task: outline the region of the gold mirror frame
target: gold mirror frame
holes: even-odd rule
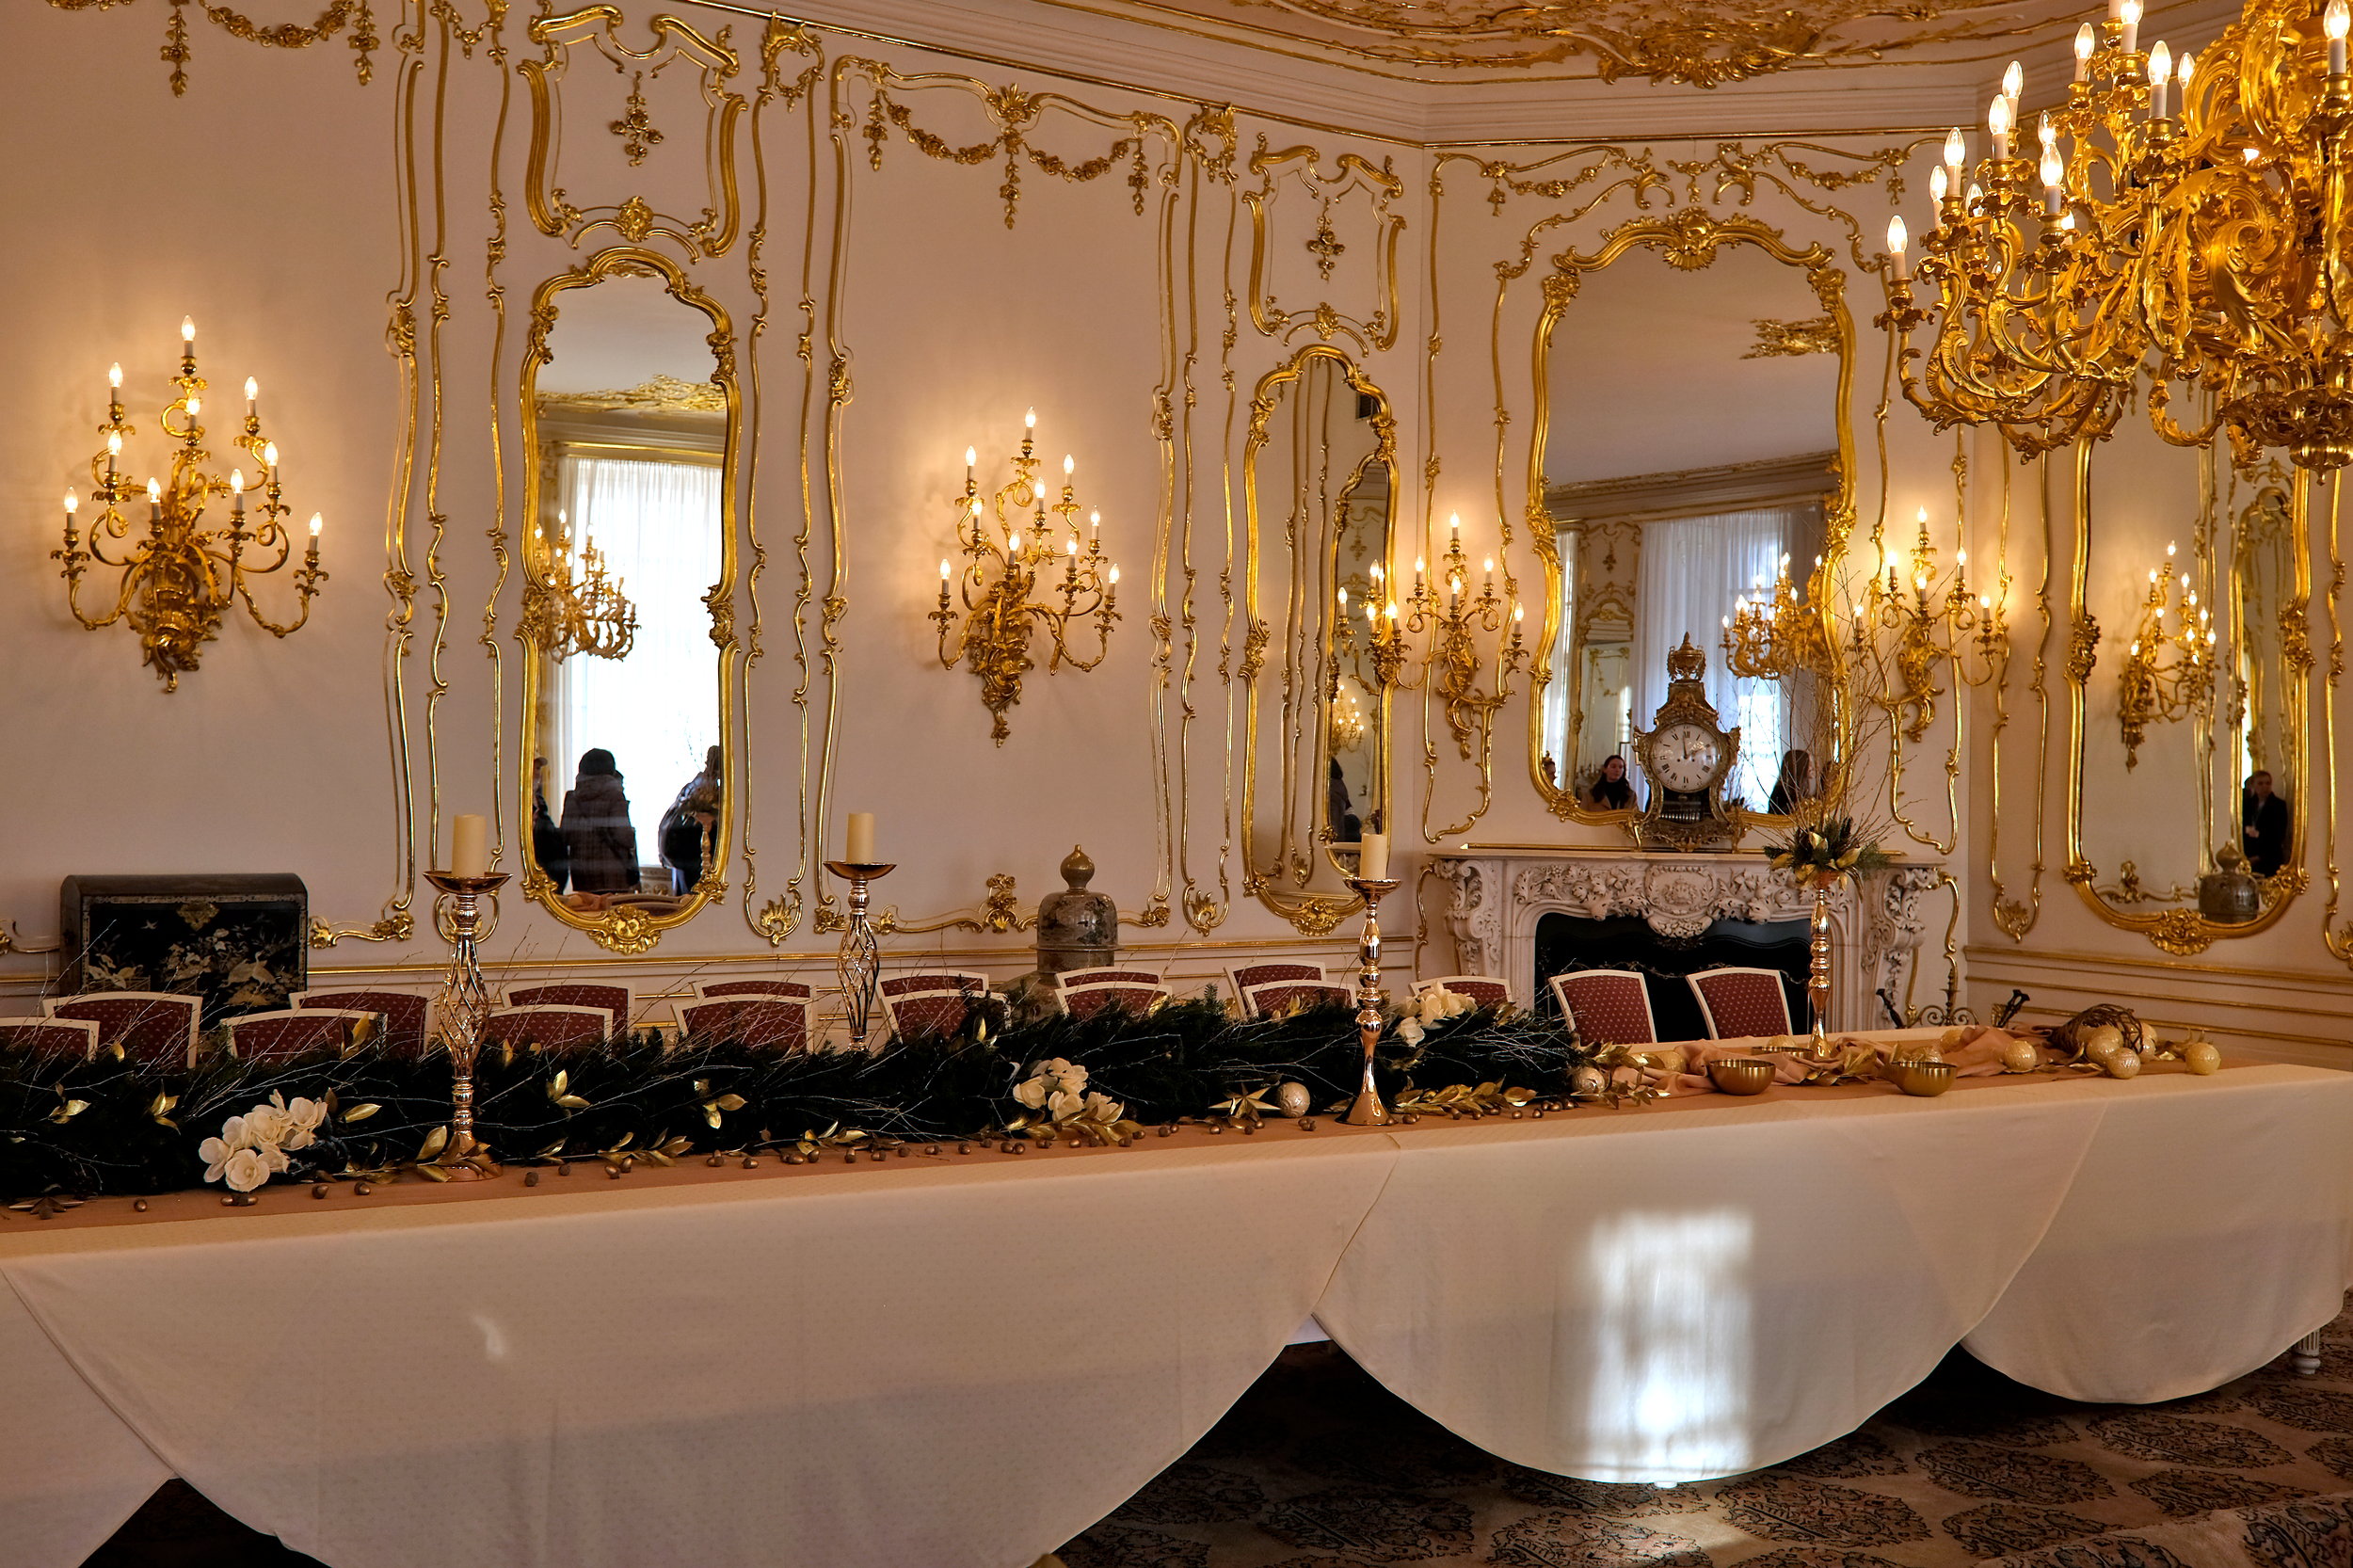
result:
[[[1631,824],[1640,808],[1593,809],[1578,801],[1576,790],[1554,782],[1544,768],[1544,712],[1561,625],[1561,568],[1557,537],[1561,528],[1546,504],[1545,462],[1551,421],[1549,363],[1556,328],[1581,290],[1582,275],[1607,268],[1639,247],[1657,251],[1672,266],[1688,272],[1707,268],[1724,245],[1752,246],[1785,265],[1801,269],[1837,333],[1839,367],[1835,406],[1837,460],[1834,487],[1824,495],[1822,566],[1806,581],[1806,604],[1818,624],[1854,523],[1855,456],[1849,410],[1856,347],[1852,319],[1845,299],[1846,274],[1830,248],[1818,242],[1801,249],[1790,245],[1780,231],[1746,215],[1717,217],[1689,207],[1660,217],[1629,221],[1609,232],[1593,251],[1565,250],[1553,258],[1553,270],[1542,279],[1544,300],[1531,355],[1533,415],[1529,446],[1525,516],[1545,573],[1545,620],[1530,668],[1528,752],[1530,782],[1554,816],[1583,824]],[[1849,763],[1847,754],[1848,714],[1833,712],[1838,744],[1821,767],[1823,794],[1834,800],[1846,792]],[[1786,824],[1785,816],[1738,808],[1742,828]],[[1840,683],[1824,672],[1822,700],[1841,703]],[[1823,647],[1836,648],[1835,629],[1824,625]],[[1710,647],[1710,661],[1721,659],[1721,649]]]
[[[2197,955],[2218,939],[2253,936],[2275,925],[2308,885],[2306,836],[2312,829],[2313,736],[2311,719],[2311,689],[2315,660],[2311,648],[2309,517],[2310,486],[2300,470],[2293,474],[2289,499],[2293,593],[2279,613],[2283,652],[2282,698],[2288,725],[2297,736],[2291,861],[2263,883],[2265,896],[2255,920],[2233,924],[2210,920],[2193,905],[2140,914],[2114,906],[2097,886],[2098,872],[2084,850],[2084,794],[2088,729],[2087,689],[2096,668],[2101,629],[2087,606],[2091,499],[2091,442],[2075,442],[2074,520],[2069,599],[2071,629],[2065,669],[2070,718],[2066,823],[2068,858],[2065,875],[2095,915],[2114,928],[2144,934],[2158,949],[2177,956]],[[2201,452],[2201,488],[2207,490],[2205,515],[2210,517],[2216,451]],[[2201,845],[2201,865],[2214,846]]]
[[[1271,871],[1257,863],[1253,842],[1257,788],[1259,681],[1273,630],[1260,614],[1260,579],[1258,461],[1284,388],[1299,384],[1308,367],[1321,360],[1335,364],[1353,392],[1377,400],[1372,417],[1375,450],[1352,473],[1343,494],[1375,463],[1387,470],[1390,511],[1383,568],[1392,579],[1399,476],[1396,465],[1396,421],[1387,396],[1342,351],[1319,343],[1307,346],[1260,380],[1253,395],[1243,462],[1246,539],[1244,600],[1248,622],[1239,676],[1246,689],[1242,822],[1244,888],[1306,936],[1326,936],[1361,905],[1353,894],[1321,894],[1282,887],[1285,867],[1279,863]],[[1394,791],[1391,736],[1393,687],[1385,681],[1381,684],[1377,712],[1378,741],[1372,766],[1385,820],[1393,813]],[[1318,756],[1323,756],[1328,721],[1318,694]],[[1283,857],[1294,847],[1285,842]],[[1322,854],[1323,844],[1308,846]]]
[[[672,912],[653,913],[632,905],[591,913],[566,905],[531,852],[528,832],[522,835],[522,891],[565,924],[584,933],[606,951],[632,955],[648,952],[665,931],[683,924],[724,894],[742,776],[735,714],[733,599],[737,581],[735,462],[742,422],[733,328],[724,306],[693,284],[680,267],[663,253],[636,247],[616,247],[598,253],[574,269],[547,280],[535,291],[520,380],[525,515],[520,535],[526,600],[543,562],[539,524],[545,478],[538,424],[536,381],[540,367],[554,361],[550,339],[558,318],[557,296],[616,277],[651,277],[671,297],[705,315],[712,328],[706,338],[713,361],[710,379],[723,390],[725,401],[720,491],[721,576],[706,596],[717,664],[724,785],[711,857],[684,903]],[[523,649],[519,794],[527,815],[532,795],[532,763],[538,751],[537,713],[542,692],[544,659],[529,630],[534,620],[525,609],[515,637]]]

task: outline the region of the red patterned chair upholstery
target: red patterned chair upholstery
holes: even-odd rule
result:
[[[255,1013],[229,1018],[227,1026],[230,1053],[244,1062],[281,1061],[324,1051],[344,1052],[364,1031],[382,1029],[381,1015],[371,1012],[312,1008]]]
[[[1313,1007],[1353,1004],[1353,991],[1345,985],[1319,981],[1279,980],[1256,985],[1244,995],[1246,1016],[1274,1018]]]
[[[1063,988],[1114,983],[1160,986],[1164,984],[1163,975],[1157,971],[1126,966],[1111,966],[1064,971],[1055,977],[1056,984]]]
[[[194,1064],[200,1037],[200,997],[177,994],[120,991],[88,993],[44,1000],[42,1012],[50,1017],[96,1023],[98,1032],[96,1049],[120,1044],[127,1058],[136,1062],[186,1066]]]
[[[485,1021],[484,1043],[496,1042],[517,1047],[536,1046],[544,1049],[562,1049],[601,1043],[613,1032],[612,1014],[605,1008],[593,1005],[565,1004],[538,1004],[493,1010]]]
[[[1275,982],[1295,982],[1322,983],[1326,974],[1321,966],[1298,961],[1260,961],[1241,966],[1228,966],[1225,971],[1232,987],[1232,995],[1247,1016],[1251,1010],[1248,998],[1255,987]]]
[[[1097,981],[1077,985],[1064,984],[1061,993],[1064,1012],[1075,1019],[1085,1020],[1098,1016],[1110,1009],[1139,1015],[1146,1014],[1166,1002],[1171,994],[1168,986],[1155,983],[1140,983],[1125,979]]]
[[[1563,1016],[1573,1021],[1583,1041],[1589,1045],[1657,1043],[1656,1023],[1642,974],[1630,970],[1585,969],[1552,975],[1549,984]]]
[[[100,1025],[93,1020],[35,1016],[0,1018],[0,1050],[24,1052],[38,1058],[75,1057],[87,1060],[96,1053],[100,1036]]]
[[[633,998],[630,987],[610,984],[584,983],[557,983],[506,989],[504,1005],[508,1009],[549,1007],[596,1007],[607,1012],[610,1021],[608,1033],[618,1036],[629,1029],[633,1016]]]
[[[957,971],[936,971],[895,975],[879,981],[878,994],[885,999],[934,992],[959,994],[967,992],[984,997],[991,988],[988,977],[980,973]]]
[[[814,995],[812,986],[806,983],[779,979],[736,978],[696,982],[694,988],[696,1000],[713,1000],[731,998],[773,998],[808,1002]]]
[[[390,1055],[414,1059],[425,1053],[434,998],[420,993],[378,988],[312,989],[295,993],[288,999],[296,1009],[356,1010],[377,1014],[383,1016],[383,1047]]]
[[[925,1035],[951,1034],[961,1029],[982,993],[962,988],[885,994],[882,1000],[892,1032],[903,1039]]]
[[[746,1049],[786,1051],[807,1048],[809,1035],[808,1020],[809,1003],[805,1000],[789,1000],[769,996],[740,996],[695,1002],[679,1008],[680,1022],[686,1035],[697,1043],[731,1043]]]
[[[1450,992],[1467,997],[1480,1007],[1500,1007],[1509,1005],[1513,1000],[1507,982],[1494,977],[1458,975],[1416,982],[1415,992],[1442,987]]]
[[[1686,980],[1698,1000],[1710,1038],[1722,1039],[1786,1034],[1792,1028],[1784,978],[1779,971],[1766,968],[1725,967],[1689,975]]]

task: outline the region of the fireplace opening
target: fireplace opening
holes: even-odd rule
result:
[[[1807,1028],[1805,986],[1808,970],[1808,927],[1803,920],[1768,922],[1718,920],[1696,937],[1680,940],[1663,936],[1638,916],[1594,919],[1555,912],[1540,916],[1535,932],[1535,1003],[1539,1010],[1557,1015],[1558,1007],[1548,983],[1554,974],[1583,969],[1630,969],[1642,973],[1660,1041],[1706,1038],[1707,1029],[1698,1002],[1684,977],[1721,966],[1769,968],[1780,971],[1794,1030]]]

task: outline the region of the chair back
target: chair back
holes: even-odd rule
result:
[[[375,988],[318,989],[294,992],[288,1000],[296,1009],[356,1010],[378,1014],[384,1018],[382,1044],[388,1054],[413,1059],[425,1054],[433,999],[419,993]]]
[[[685,1035],[696,1044],[729,1043],[746,1049],[786,1051],[807,1048],[808,1041],[808,1001],[766,996],[747,996],[700,1001],[679,1008],[679,1017]]]
[[[991,988],[988,977],[980,973],[957,971],[935,971],[899,974],[880,980],[877,990],[884,999],[934,992],[960,993],[968,991],[985,996]]]
[[[628,986],[574,981],[507,988],[504,1005],[508,1009],[548,1007],[596,1007],[609,1015],[609,1035],[620,1035],[629,1029],[633,1014],[633,995]]]
[[[1791,1019],[1783,975],[1775,969],[1726,967],[1689,975],[1686,980],[1696,998],[1711,1038],[1720,1039],[1786,1034],[1791,1032]]]
[[[1485,976],[1455,975],[1417,982],[1414,987],[1417,993],[1439,987],[1468,998],[1481,1008],[1509,1006],[1513,1000],[1508,983],[1500,979]]]
[[[792,980],[751,978],[696,981],[693,986],[697,1001],[732,998],[768,997],[807,1002],[815,995],[810,984]]]
[[[1256,985],[1244,994],[1246,1016],[1268,1018],[1277,1017],[1316,1007],[1353,1005],[1354,996],[1351,988],[1334,983],[1279,980]]]
[[[952,1033],[962,1028],[978,999],[970,992],[960,988],[886,994],[882,1001],[894,1034],[902,1038]]]
[[[536,1046],[544,1049],[562,1049],[600,1044],[614,1032],[611,1012],[601,1006],[571,1004],[538,1004],[492,1010],[484,1023],[483,1043],[496,1042],[517,1047]]]
[[[1171,994],[1167,985],[1113,979],[1063,988],[1062,998],[1065,1013],[1074,1019],[1086,1020],[1112,1009],[1143,1016],[1167,1001]]]
[[[42,1012],[50,1017],[91,1022],[97,1026],[97,1050],[120,1044],[129,1060],[148,1064],[193,1066],[200,1038],[202,998],[180,994],[121,991],[95,992],[44,1000]]]
[[[1125,966],[1111,966],[1064,971],[1055,977],[1055,984],[1065,991],[1077,987],[1104,984],[1120,984],[1160,986],[1164,984],[1163,975],[1158,971]]]
[[[1295,961],[1259,961],[1238,966],[1228,966],[1225,971],[1232,987],[1232,994],[1247,1015],[1251,1011],[1248,996],[1255,987],[1278,981],[1321,983],[1325,978],[1324,970],[1318,965]]]
[[[346,1052],[363,1030],[382,1030],[382,1015],[364,1011],[312,1008],[254,1013],[231,1018],[226,1022],[230,1052],[243,1062],[283,1061],[322,1051]]]
[[[72,1057],[88,1060],[99,1049],[100,1025],[94,1020],[40,1016],[0,1018],[0,1050],[20,1051],[37,1058]]]
[[[1587,969],[1558,973],[1548,982],[1564,1018],[1571,1020],[1586,1045],[1657,1043],[1656,1024],[1643,976],[1633,970]]]

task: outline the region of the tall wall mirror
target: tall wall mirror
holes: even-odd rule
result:
[[[2069,878],[2101,917],[2175,953],[2196,953],[2221,936],[2250,934],[2273,924],[2305,885],[2303,841],[2310,798],[2310,579],[2304,528],[2309,491],[2284,464],[2273,459],[2242,470],[2226,450],[2094,453],[2079,458],[2078,528],[2069,676],[2074,743]]]
[[[625,248],[606,251],[538,290],[521,381],[528,514],[521,555],[525,686],[521,747],[529,821],[525,892],[615,952],[641,952],[719,893],[729,837],[729,609],[734,575],[730,482],[738,423],[730,330],[724,312],[658,253]]]
[[[1306,933],[1327,933],[1356,904],[1340,880],[1353,869],[1361,834],[1390,830],[1390,686],[1396,631],[1387,615],[1396,476],[1393,419],[1385,396],[1341,352],[1315,344],[1263,378],[1253,402],[1243,467],[1249,543],[1245,585],[1250,622],[1241,670],[1247,696],[1244,783],[1248,888]]]
[[[1847,409],[1854,346],[1842,274],[1826,248],[1794,248],[1761,222],[1689,215],[1624,225],[1593,251],[1557,256],[1536,337],[1530,490],[1549,518],[1545,629],[1530,717],[1530,767],[1539,792],[1558,816],[1577,821],[1625,820],[1652,788],[1633,760],[1632,731],[1648,728],[1668,692],[1668,657],[1687,634],[1707,654],[1705,691],[1724,728],[1740,728],[1739,751],[1722,788],[1726,803],[1750,818],[1782,817],[1795,798],[1841,787],[1831,692],[1811,669],[1740,678],[1728,667],[1722,630],[1740,597],[1769,596],[1785,571],[1801,604],[1811,606],[1833,575],[1850,526],[1853,462]]]

